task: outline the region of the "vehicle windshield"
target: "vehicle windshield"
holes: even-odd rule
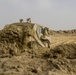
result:
[[[37,31],[38,37],[41,33],[41,28],[42,30],[41,26],[37,26]]]

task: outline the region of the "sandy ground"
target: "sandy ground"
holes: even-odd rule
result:
[[[54,47],[61,44],[62,44],[75,43],[76,43],[76,35],[52,35],[51,37],[52,41],[51,39],[52,44],[51,42],[51,47]]]
[[[1,57],[0,60],[0,75],[76,75],[76,37],[75,35],[71,36],[73,35],[54,35],[50,36],[52,37],[51,49],[45,48],[41,48],[36,50],[32,49],[25,49],[24,51],[17,55],[15,55],[8,57]]]

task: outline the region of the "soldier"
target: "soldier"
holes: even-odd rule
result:
[[[31,23],[31,18],[27,18],[27,23]]]
[[[24,22],[23,21],[23,19],[20,19],[20,23]]]

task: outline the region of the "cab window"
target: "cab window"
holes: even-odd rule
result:
[[[41,31],[41,27],[39,26],[37,26],[37,34],[40,35]]]

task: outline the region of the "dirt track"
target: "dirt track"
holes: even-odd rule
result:
[[[54,47],[61,44],[62,44],[75,43],[76,43],[76,35],[54,35],[50,36],[52,37],[52,42],[51,47]]]

